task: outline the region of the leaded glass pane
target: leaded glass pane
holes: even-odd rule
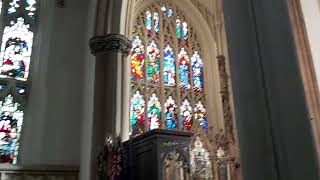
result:
[[[131,80],[138,81],[143,80],[144,78],[144,63],[145,59],[144,46],[139,36],[135,36],[132,41],[131,60]]]
[[[132,48],[130,57],[131,63],[131,83],[132,91],[130,115],[131,133],[134,136],[149,130],[161,128],[191,131],[200,124],[206,132],[208,127],[204,105],[205,100],[203,74],[203,65],[196,37],[187,18],[180,14],[176,8],[166,3],[161,3],[152,5],[140,14],[135,22],[132,33]],[[197,102],[201,99],[200,104]]]
[[[203,78],[203,64],[199,54],[198,51],[195,51],[194,54],[191,59],[193,75],[193,89],[196,91],[201,92],[203,89],[203,83],[204,85]]]
[[[207,133],[208,129],[208,125],[206,117],[206,110],[204,106],[201,101],[198,101],[195,105],[194,111],[194,115],[196,122],[197,120],[199,124]]]
[[[178,55],[179,63],[180,85],[180,87],[186,89],[190,89],[191,86],[190,81],[190,73],[189,69],[190,65],[190,60],[188,55],[184,48],[183,47]]]
[[[164,52],[163,67],[164,65],[164,84],[168,86],[174,86],[176,83],[175,78],[175,60],[174,51],[170,45],[168,43],[165,47]]]
[[[0,156],[0,163],[16,163],[18,152],[19,142],[20,136],[23,120],[23,111],[22,111],[19,103],[15,103],[12,95],[7,95],[4,100],[0,101]]]
[[[159,99],[155,93],[153,93],[149,99],[148,106],[148,116],[149,130],[156,129],[158,129],[160,127],[161,123],[161,105]]]
[[[177,106],[173,98],[171,97],[173,96],[169,96],[165,103],[165,122],[166,128],[171,129],[175,129],[177,126],[177,115],[176,110]]]
[[[181,121],[181,127],[182,129],[191,130],[193,124],[192,115],[192,108],[190,103],[186,98],[184,101],[183,99],[181,106],[180,105]]]
[[[17,21],[12,21],[10,26],[6,26],[3,33],[0,57],[1,57],[0,62],[1,66],[0,67],[0,77],[11,77],[20,80],[26,81],[28,77],[29,73],[30,59],[32,51],[33,38],[34,34],[29,29],[30,25],[25,23],[25,21],[23,17],[17,19]]]
[[[137,91],[132,95],[131,100],[131,104],[130,115],[131,123],[132,135],[135,135],[143,133],[145,128],[145,113],[144,115],[145,107],[145,101],[143,95],[139,92],[141,91]]]
[[[148,81],[155,83],[159,82],[160,68],[160,52],[158,48],[158,45],[152,40],[149,44],[147,48],[147,69]]]

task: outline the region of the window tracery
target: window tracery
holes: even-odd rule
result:
[[[3,1],[1,0],[1,25],[0,30],[1,43],[0,56],[0,163],[17,163],[18,153],[19,155],[20,138],[23,124],[25,97],[26,96],[29,79],[29,74],[34,36],[37,20],[38,3],[34,0],[9,0]]]
[[[196,38],[196,34],[187,19],[173,6],[167,3],[158,2],[149,7],[137,17],[132,29],[132,46],[130,58],[131,62],[131,73],[130,77],[131,83],[130,134],[134,136],[141,134],[149,130],[159,128],[189,131],[195,128],[202,127],[206,132],[208,127],[205,104],[205,89],[203,73],[203,64],[201,56],[201,50]],[[136,98],[138,93],[139,98]]]

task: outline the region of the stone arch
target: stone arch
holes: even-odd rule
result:
[[[176,7],[188,20],[193,27],[197,35],[199,43],[201,47],[201,52],[204,63],[204,80],[206,92],[206,104],[208,111],[208,117],[209,129],[214,130],[220,129],[224,129],[224,122],[223,111],[221,103],[219,72],[218,62],[217,62],[216,58],[218,55],[217,43],[216,40],[215,35],[209,25],[207,20],[201,12],[200,8],[198,7],[190,1],[180,0],[172,1],[174,0],[163,0],[162,2],[169,3]],[[127,37],[131,38],[131,28],[136,18],[141,12],[154,3],[159,2],[159,0],[154,0],[146,1],[138,0],[136,1],[124,1],[123,4],[126,12],[122,11],[122,15],[125,14],[126,18],[122,19],[121,24],[121,28]],[[125,131],[121,134],[127,139],[128,137],[125,133],[127,128],[125,126],[129,127],[128,123],[129,115],[125,115],[126,118],[122,118],[122,129]],[[129,90],[123,90],[124,95],[128,100],[123,104],[124,114],[129,112],[128,104],[129,98]],[[127,67],[123,66],[125,72],[123,77],[129,77],[129,62],[126,61]],[[130,88],[127,84],[126,86],[128,89]]]

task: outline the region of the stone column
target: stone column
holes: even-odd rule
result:
[[[94,130],[92,138],[92,156],[96,156],[102,151],[106,136],[110,136],[113,138],[120,135],[121,127],[121,104],[122,100],[121,96],[122,82],[122,63],[129,54],[131,47],[131,43],[124,35],[118,34],[109,34],[101,36],[95,36],[90,39],[90,46],[92,54],[96,56],[95,67],[94,97],[94,120],[92,129]],[[92,161],[93,173],[97,169],[94,161]],[[96,158],[92,157],[93,160]]]

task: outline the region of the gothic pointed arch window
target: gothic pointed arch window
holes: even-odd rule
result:
[[[24,105],[29,82],[30,66],[34,36],[37,23],[37,19],[38,3],[34,0],[0,0],[1,11],[0,30],[0,41],[1,45],[0,50],[0,163],[17,163],[17,160],[19,147],[24,114]]]
[[[196,33],[187,18],[174,6],[168,3],[156,2],[143,11],[140,15],[138,15],[132,28],[132,47],[130,56],[131,68],[131,73],[130,77],[131,83],[130,126],[130,133],[132,137],[157,128],[186,131],[190,131],[196,128],[202,128],[206,133],[208,130],[205,96],[205,87],[203,73],[203,63],[201,55],[201,48],[196,37]]]

